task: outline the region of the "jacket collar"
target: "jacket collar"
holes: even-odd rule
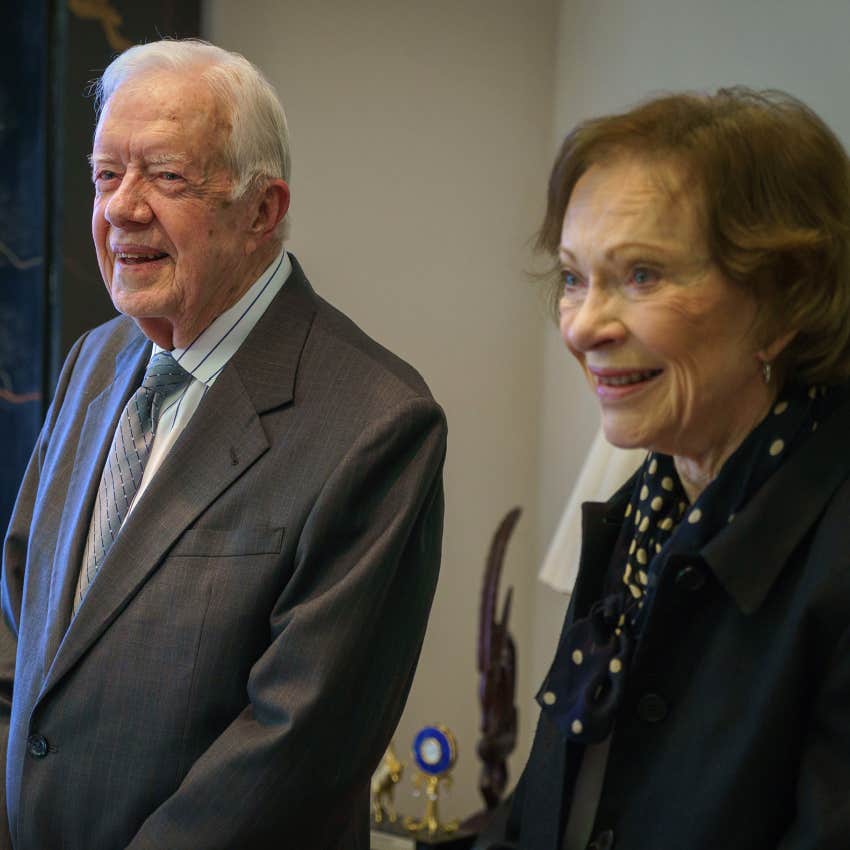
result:
[[[850,429],[850,402],[836,410],[800,448],[773,474],[740,514],[702,549],[701,555],[743,613],[750,614],[758,610],[796,547],[815,523],[835,491],[850,473],[850,454],[846,449],[847,434]]]
[[[760,608],[796,547],[815,523],[835,491],[850,474],[850,454],[846,449],[846,436],[850,430],[850,407],[850,403],[842,406],[821,424],[816,434],[802,445],[768,480],[730,525],[717,534],[698,553],[741,611],[750,615]],[[574,592],[576,612],[580,617],[602,592],[602,585],[635,480],[634,476],[605,503],[588,502],[583,505],[583,541],[600,540],[608,555],[599,551],[599,544],[583,542],[580,577]]]
[[[231,360],[248,395],[256,410],[260,414],[293,400],[298,364],[316,312],[318,299],[294,255],[289,254],[292,270],[285,284]]]

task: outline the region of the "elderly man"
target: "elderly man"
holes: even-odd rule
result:
[[[282,249],[289,167],[284,114],[272,87],[245,58],[199,42],[162,42],[131,48],[112,63],[100,82],[92,167],[95,195],[92,226],[99,267],[120,317],[80,338],[68,356],[20,493],[3,551],[0,708],[7,731],[4,845],[24,850],[329,848],[367,848],[367,783],[398,720],[412,678],[436,581],[441,541],[445,420],[421,378],[313,292],[296,260]]]

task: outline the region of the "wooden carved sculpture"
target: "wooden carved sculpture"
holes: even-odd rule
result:
[[[488,810],[495,808],[499,803],[505,791],[508,779],[506,760],[515,747],[517,734],[517,712],[515,704],[516,655],[514,642],[508,628],[513,588],[507,590],[500,620],[496,619],[499,585],[504,557],[508,542],[521,513],[521,508],[513,508],[503,519],[493,537],[486,565],[481,600],[478,647],[479,693],[482,714],[481,735],[476,749],[483,764],[478,785]]]

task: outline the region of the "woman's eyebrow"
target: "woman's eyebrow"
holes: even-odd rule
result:
[[[618,255],[629,252],[640,251],[646,251],[654,253],[670,253],[670,247],[666,246],[662,243],[636,242],[625,242],[613,246],[606,251],[604,257],[608,261],[617,259]],[[568,259],[574,262],[578,261],[576,255],[569,249],[562,245],[559,248],[559,256],[563,259]]]

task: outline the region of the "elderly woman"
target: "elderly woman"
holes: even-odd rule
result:
[[[676,95],[655,99],[624,114],[588,121],[568,135],[552,171],[540,245],[557,258],[559,326],[566,346],[579,363],[600,406],[605,436],[618,447],[643,447],[648,453],[640,470],[605,504],[585,504],[580,574],[552,667],[537,697],[542,712],[529,762],[514,797],[506,835],[524,850],[820,850],[850,848],[850,165],[839,140],[810,109],[787,95],[735,88],[710,96]]]

